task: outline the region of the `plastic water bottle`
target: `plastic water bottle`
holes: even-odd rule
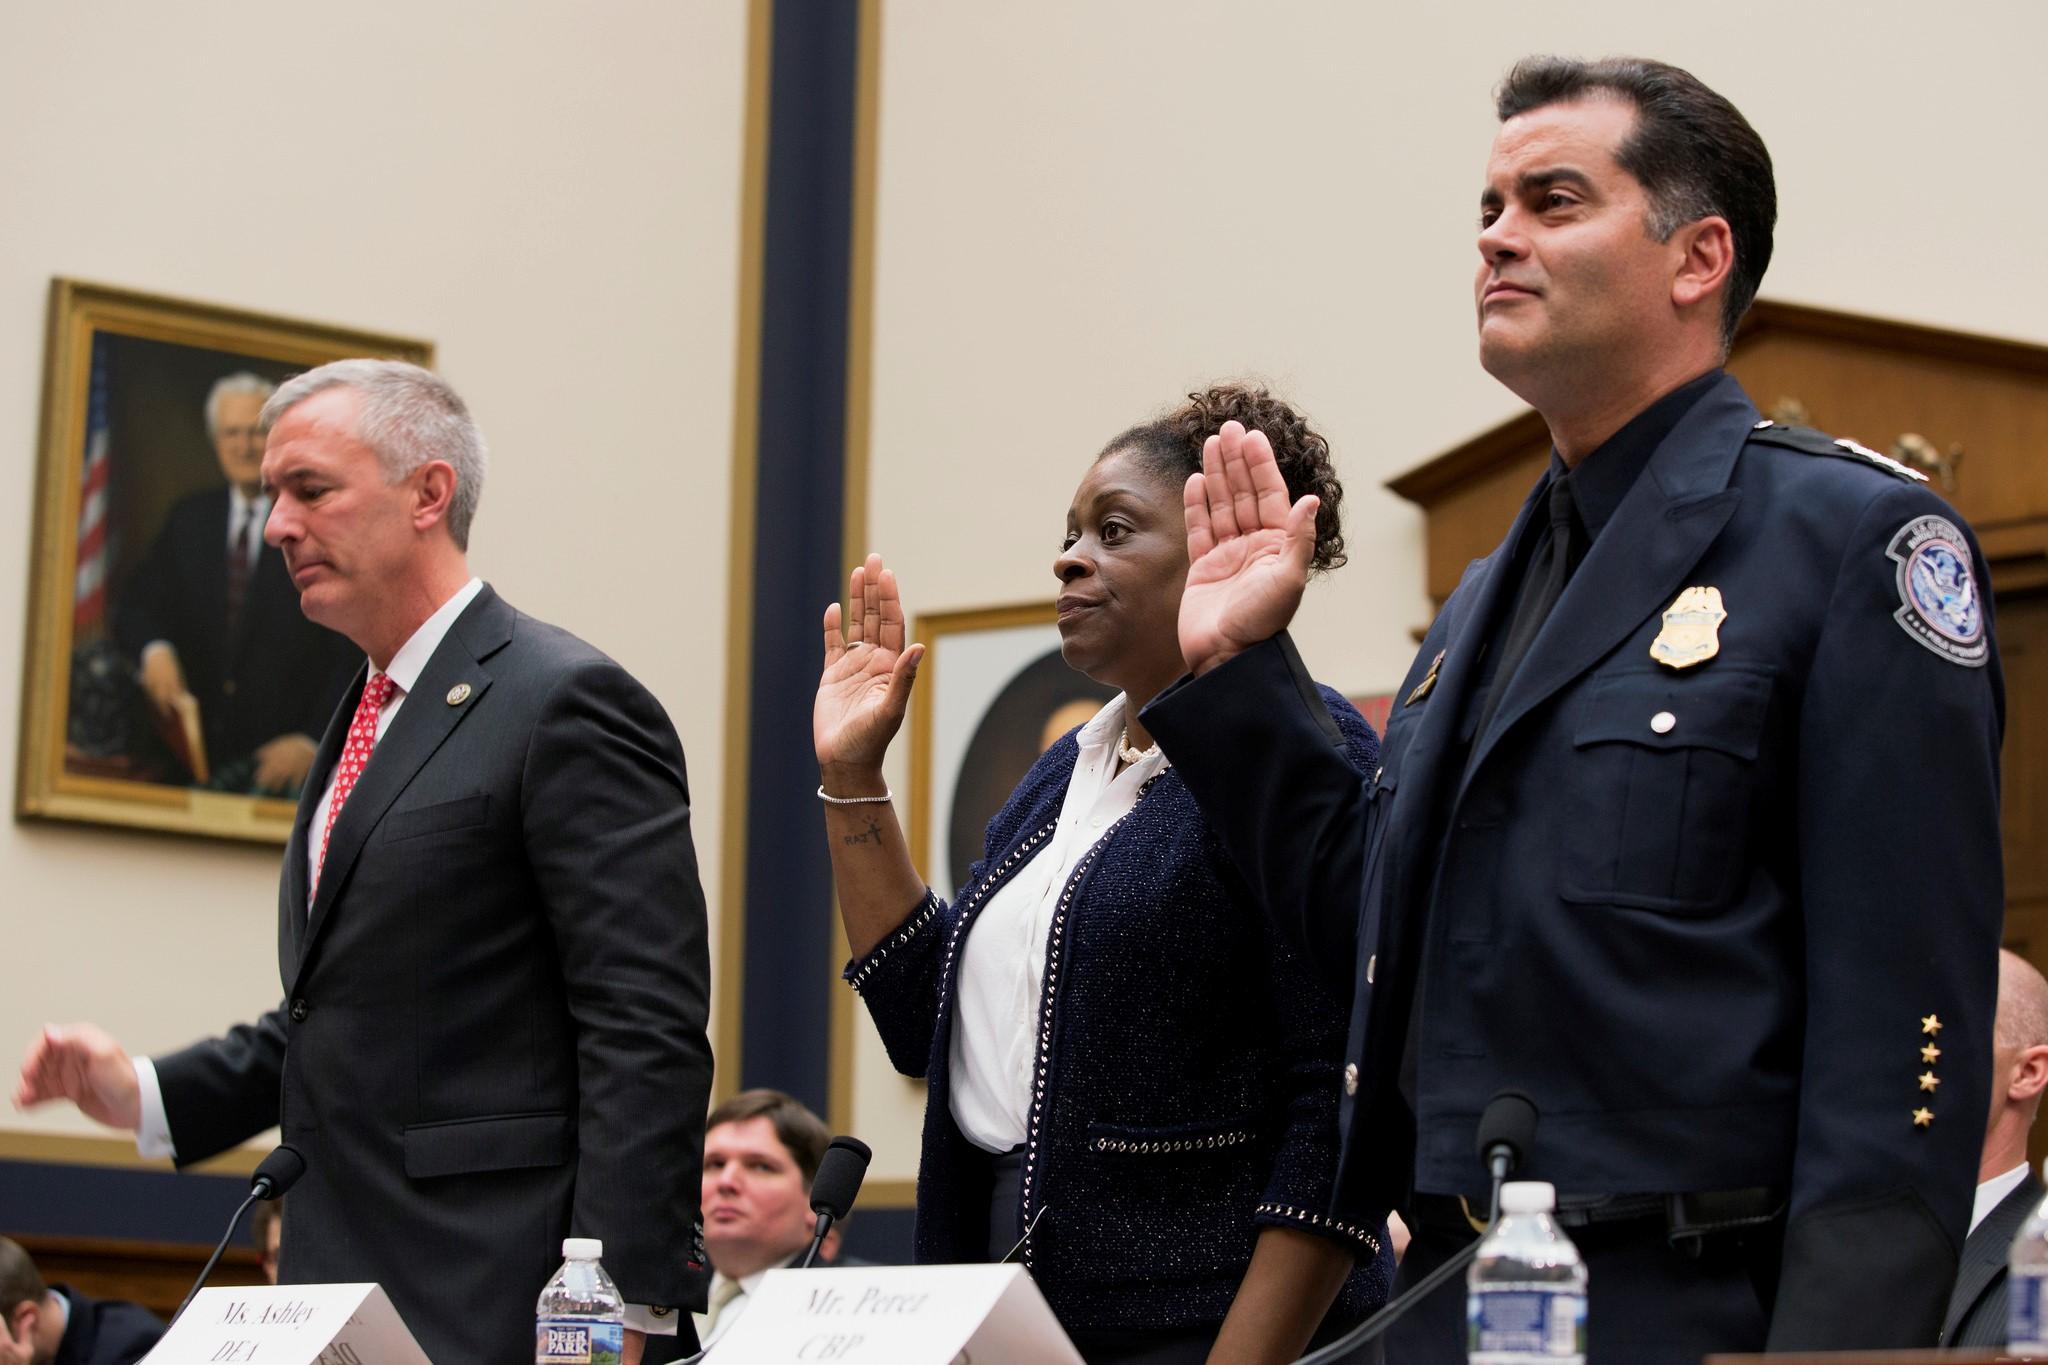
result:
[[[1548,1362],[1552,1365],[1584,1365],[1586,1349],[1587,1272],[1578,1251],[1554,1220],[1555,1190],[1548,1182],[1509,1182],[1500,1191],[1501,1216],[1482,1241],[1468,1275],[1468,1356],[1470,1365],[1521,1365],[1525,1362]]]
[[[2048,1293],[2043,1292],[2048,1283],[2048,1199],[2044,1199],[2021,1227],[2012,1244],[2009,1255],[2007,1346],[2008,1352],[2048,1353]],[[2048,1172],[2048,1162],[2044,1162],[2044,1172]]]
[[[535,1365],[619,1365],[624,1351],[624,1305],[616,1286],[600,1264],[603,1243],[597,1238],[569,1238],[562,1245],[565,1262],[540,1293],[537,1307]]]

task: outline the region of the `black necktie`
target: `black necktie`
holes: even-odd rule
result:
[[[1500,654],[1474,735],[1483,734],[1520,663],[1561,596],[1580,555],[1583,539],[1570,486],[1570,471],[1564,471],[1551,481],[1548,500],[1549,522],[1534,547],[1511,620],[1501,644]]]
[[[232,640],[238,629],[256,552],[260,549],[259,539],[262,524],[257,515],[257,508],[252,504],[245,515],[244,523],[233,539],[227,569],[226,613],[228,637]]]

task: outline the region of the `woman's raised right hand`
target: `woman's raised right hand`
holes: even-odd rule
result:
[[[862,795],[871,793],[837,790],[832,779],[878,783],[885,751],[903,722],[916,670],[926,648],[920,644],[905,645],[905,620],[895,576],[875,553],[850,572],[845,625],[839,603],[828,605],[823,617],[824,663],[813,711],[814,746],[826,789],[836,795]]]

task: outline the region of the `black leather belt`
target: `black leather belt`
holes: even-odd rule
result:
[[[1635,1222],[1658,1224],[1672,1245],[1696,1246],[1707,1237],[1764,1226],[1783,1216],[1787,1203],[1784,1193],[1764,1186],[1722,1191],[1600,1196],[1561,1196],[1552,1217],[1565,1229]],[[1418,1194],[1412,1198],[1412,1211],[1420,1227],[1477,1235],[1484,1220],[1462,1197]]]

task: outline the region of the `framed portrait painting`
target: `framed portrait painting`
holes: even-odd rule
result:
[[[432,347],[425,341],[286,319],[59,279],[52,283],[36,493],[17,806],[20,815],[282,843],[328,716],[362,660],[350,642],[304,619],[282,556],[262,538],[269,507],[260,485],[263,404],[282,380],[327,361],[360,355],[432,364]]]
[[[912,852],[930,885],[949,897],[981,855],[986,827],[1035,760],[1067,731],[1091,718],[1116,692],[1071,668],[1062,658],[1054,604],[1046,601],[1025,605],[929,614],[917,620],[911,637],[928,646],[913,702],[910,809]]]

